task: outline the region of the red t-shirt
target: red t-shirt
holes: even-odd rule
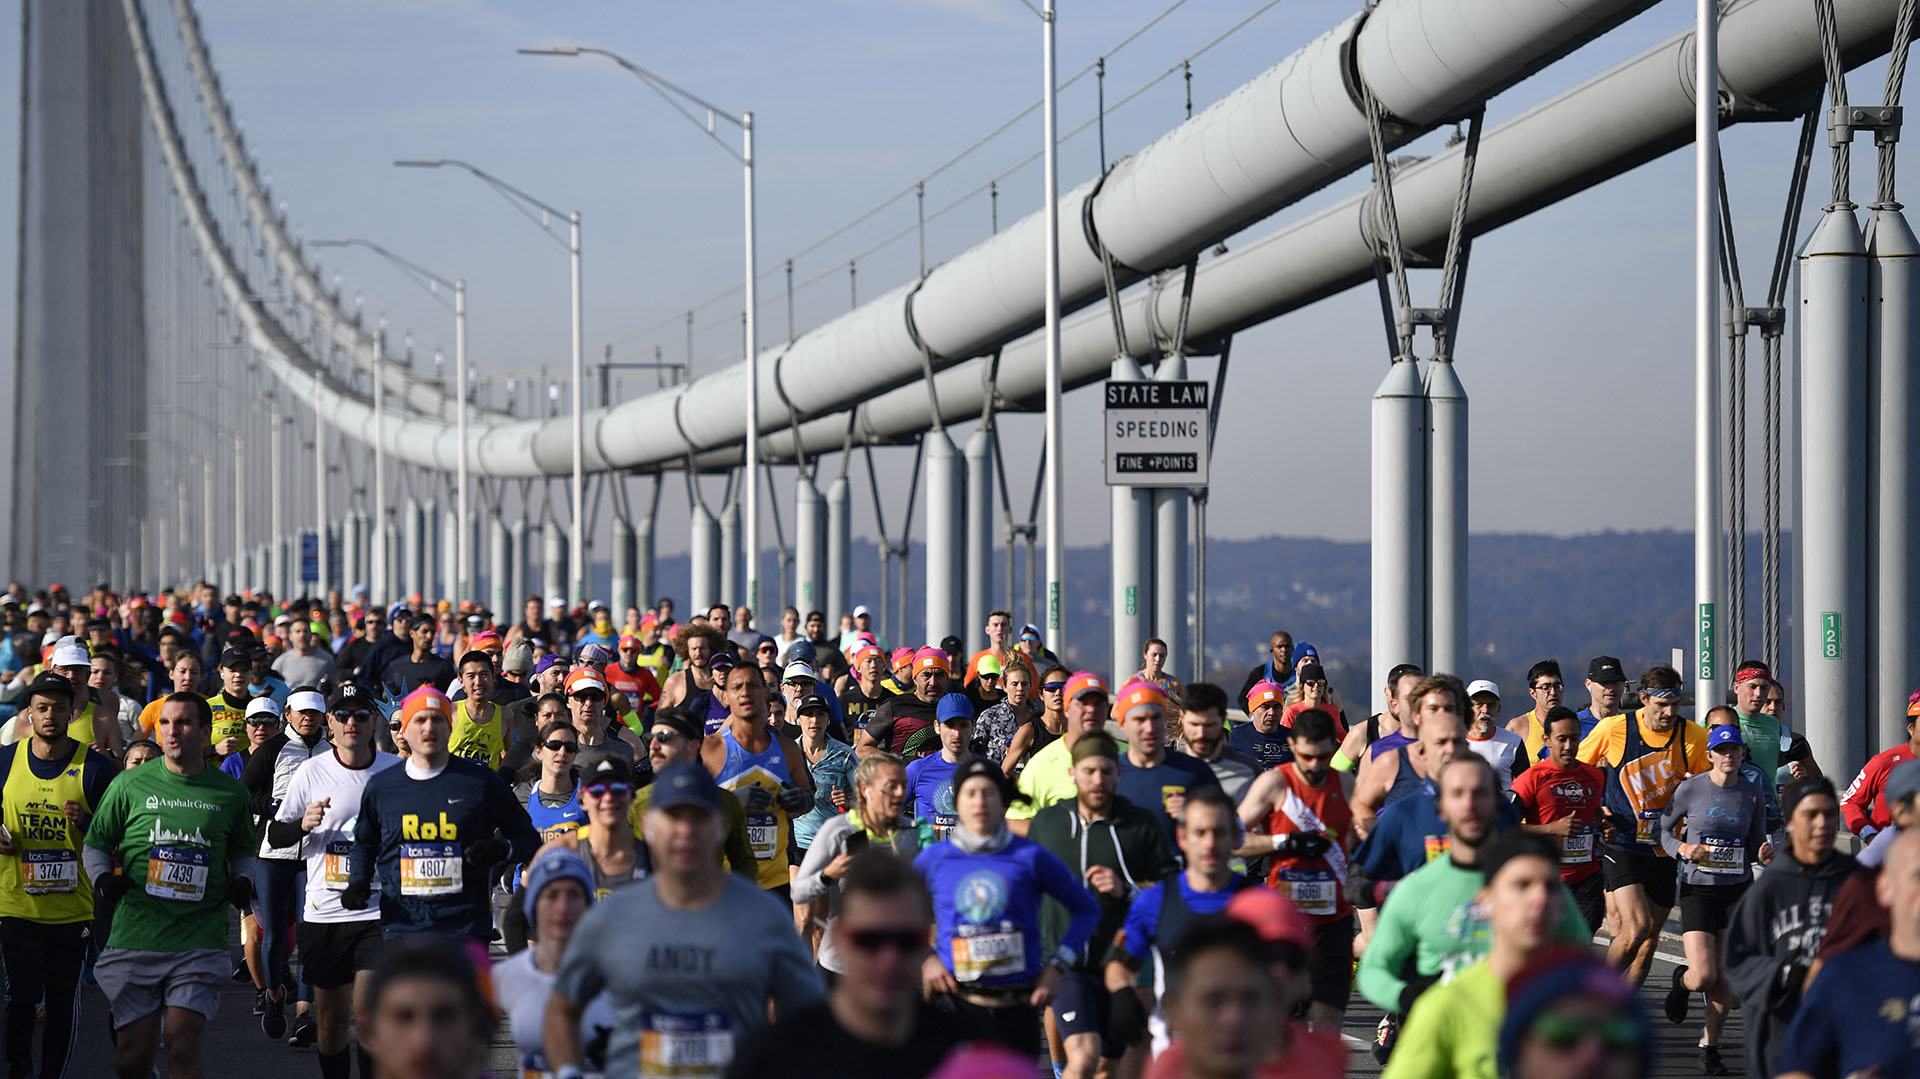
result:
[[[1255,1079],[1341,1079],[1346,1073],[1349,1049],[1338,1032],[1310,1030],[1303,1022],[1288,1021],[1289,1043],[1283,1053],[1259,1063],[1254,1072]],[[1147,1073],[1147,1079],[1185,1079],[1186,1065],[1183,1044],[1176,1039],[1162,1052],[1153,1058]]]
[[[661,692],[658,682],[652,670],[644,665],[633,672],[624,671],[617,662],[606,664],[604,673],[607,684],[612,689],[626,695],[629,704],[638,711],[658,703]]]
[[[1352,815],[1337,775],[1331,773],[1320,788],[1311,787],[1301,778],[1291,761],[1277,766],[1287,784],[1287,791],[1267,819],[1269,835],[1283,835],[1303,830],[1285,807],[1296,804],[1302,817],[1309,812],[1340,848],[1312,858],[1299,855],[1273,854],[1268,880],[1271,887],[1289,897],[1314,924],[1328,924],[1349,916],[1353,910],[1344,893],[1347,864],[1344,854],[1346,841],[1352,832]]]
[[[1868,828],[1883,830],[1891,823],[1890,812],[1885,800],[1884,787],[1887,778],[1894,766],[1913,757],[1909,744],[1904,743],[1872,756],[1841,797],[1841,808],[1846,828],[1858,836]]]
[[[1582,882],[1599,871],[1595,822],[1602,807],[1605,778],[1599,768],[1576,761],[1568,768],[1561,768],[1548,761],[1540,761],[1531,765],[1512,782],[1512,794],[1519,804],[1523,822],[1549,825],[1569,816],[1581,825],[1580,829],[1561,840],[1562,850],[1561,878],[1565,884]]]

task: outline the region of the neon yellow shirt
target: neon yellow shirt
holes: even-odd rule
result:
[[[1430,988],[1416,1000],[1382,1075],[1382,1079],[1495,1079],[1498,1035],[1506,1007],[1506,988],[1484,960],[1462,970],[1451,982]]]

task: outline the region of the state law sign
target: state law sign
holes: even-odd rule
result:
[[[1105,451],[1107,484],[1150,487],[1191,487],[1208,485],[1209,383],[1202,381],[1165,381],[1117,380],[1105,382]]]

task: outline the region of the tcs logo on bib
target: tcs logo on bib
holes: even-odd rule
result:
[[[417,814],[405,814],[402,818],[402,839],[407,840],[454,840],[458,838],[458,830],[456,825],[448,819],[444,811],[439,814],[438,821],[422,823]]]

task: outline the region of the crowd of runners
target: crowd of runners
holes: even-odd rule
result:
[[[1731,703],[1694,702],[1676,670],[1592,657],[1579,711],[1558,661],[1535,662],[1521,694],[1403,664],[1378,691],[1335,691],[1315,649],[1280,631],[1239,687],[1176,678],[1157,639],[1132,673],[1073,670],[1005,611],[988,617],[983,644],[883,642],[863,606],[838,619],[786,609],[774,635],[758,631],[747,608],[613,610],[537,597],[499,616],[470,603],[220,596],[208,585],[153,596],[9,586],[0,599],[0,952],[5,966],[8,1075],[66,1075],[86,993],[103,996],[122,1079],[232,1074],[208,1025],[231,981],[252,983],[260,1035],[290,1045],[289,1074],[471,1078],[504,1033],[524,1077],[1032,1077],[1337,1077],[1364,1047],[1391,1077],[1641,1077],[1655,1066],[1653,1022],[1698,1025],[1698,1073],[1834,1077],[1920,1074],[1919,696],[1907,711],[1908,741],[1871,759],[1842,793],[1784,714],[1785,691],[1763,663],[1740,664]],[[1685,965],[1654,966],[1675,908]],[[1352,1030],[1345,1015],[1357,992],[1387,1017]],[[1663,1015],[1644,1014],[1638,989],[1652,975]]]

